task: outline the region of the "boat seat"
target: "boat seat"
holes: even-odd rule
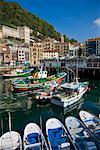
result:
[[[48,132],[50,140],[57,139],[61,138],[61,137],[63,133],[64,132],[62,128],[58,128],[54,129],[49,129]]]
[[[75,138],[78,139],[80,139],[89,138],[88,133],[86,131],[82,130],[81,132],[75,134]]]
[[[64,142],[66,143],[62,143],[60,146],[60,148],[65,148],[70,147],[70,143],[68,142]]]
[[[31,144],[38,143],[38,133],[34,133],[27,135],[26,140],[27,140],[27,144]]]

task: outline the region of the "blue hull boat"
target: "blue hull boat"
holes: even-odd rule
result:
[[[67,131],[64,126],[59,120],[54,118],[51,118],[47,120],[46,125],[46,132],[48,140],[49,148],[51,150],[66,150],[75,149],[74,146],[75,145],[71,143],[70,138],[68,135]]]

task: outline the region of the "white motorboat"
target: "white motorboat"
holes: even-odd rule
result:
[[[69,136],[67,131],[64,126],[58,119],[54,118],[51,118],[47,120],[46,125],[46,133],[48,141],[49,147],[50,150],[66,150],[75,149],[75,145],[74,144],[71,140]]]
[[[96,117],[95,115],[83,110],[82,109],[79,113],[79,115],[82,121],[93,134],[98,141],[100,142],[100,118]]]
[[[93,139],[87,131],[88,130],[84,127],[86,126],[83,126],[82,122],[76,118],[72,116],[70,116],[65,119],[65,124],[73,140],[73,141],[76,145],[79,150],[97,150],[98,148],[96,144]]]
[[[22,150],[22,146],[20,134],[18,132],[12,131],[10,132],[8,132],[4,134],[0,137],[0,150],[19,150],[17,149]]]
[[[88,85],[80,83],[75,84],[71,83],[65,83],[61,85],[60,84],[61,90],[61,91],[59,90],[56,94],[52,96],[51,100],[51,104],[52,103],[59,106],[64,107],[68,107],[72,105],[82,98],[82,97],[86,92],[88,89]]]
[[[11,131],[11,121],[10,112],[9,115],[9,132],[7,132],[0,137],[0,150],[22,150],[22,144],[21,137],[19,133],[15,131]]]
[[[23,142],[24,146],[24,150],[30,150],[28,149],[32,150],[30,149],[34,150],[32,149],[37,150],[48,150],[48,147],[43,134],[41,130],[37,124],[33,123],[28,123],[30,124],[27,124],[24,130],[24,135],[23,140],[24,144]]]

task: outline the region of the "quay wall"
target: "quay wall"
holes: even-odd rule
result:
[[[86,69],[82,68],[80,69],[78,69],[78,77],[81,79],[88,78],[86,79],[91,79],[100,80],[100,69],[96,69],[92,68],[93,69],[89,68],[84,68]],[[66,70],[65,67],[60,67],[59,70],[59,72],[64,72],[64,71],[68,73],[67,81],[68,80],[69,80],[73,79],[74,75],[72,72]],[[50,76],[51,75],[56,74],[58,72],[57,68],[53,67],[54,68],[46,68]],[[76,68],[73,68],[73,70],[76,74]]]

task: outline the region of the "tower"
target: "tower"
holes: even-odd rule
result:
[[[61,43],[64,43],[64,37],[65,36],[61,35]]]

